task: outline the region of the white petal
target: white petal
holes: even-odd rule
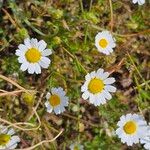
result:
[[[38,43],[38,48],[41,52],[42,51],[46,48],[47,45],[45,41],[44,40],[40,40]]]
[[[110,85],[106,85],[105,88],[107,91],[112,92],[116,92],[116,87]]]
[[[8,128],[6,126],[0,125],[0,133],[5,134],[7,134],[8,130]]]
[[[94,102],[93,102],[95,106],[99,106],[101,104],[100,101],[99,93],[97,96],[95,93],[95,98]]]
[[[29,49],[31,48],[31,45],[29,37],[28,39],[27,37],[24,41],[25,46]]]
[[[133,145],[133,141],[130,140],[126,141],[126,142],[128,146],[132,146]]]
[[[127,143],[129,139],[127,138],[129,137],[127,137],[122,134],[120,137],[121,139],[122,144],[123,143]]]
[[[107,49],[109,53],[109,54],[113,52],[113,50],[114,49],[110,48],[108,49]]]
[[[139,0],[138,3],[139,5],[143,5],[145,2],[145,0]]]
[[[110,100],[112,97],[110,93],[104,90],[103,92],[106,99]]]
[[[49,91],[46,95],[46,99],[49,99],[51,95]]]
[[[126,122],[126,118],[125,115],[123,115],[120,117],[120,121],[118,121],[117,125],[121,127],[123,126],[124,122]]]
[[[61,113],[60,108],[58,106],[54,108],[54,111],[56,115]]]
[[[92,78],[96,77],[96,72],[94,71],[93,70],[90,74],[91,79]]]
[[[44,103],[47,108],[49,105],[50,105],[48,100]]]
[[[10,149],[15,149],[16,148],[18,144],[16,143],[8,147]]]
[[[102,53],[108,55],[110,55],[110,52],[108,48],[104,50],[103,49]]]
[[[51,88],[51,92],[52,94],[56,94],[57,92],[57,88]]]
[[[21,63],[27,62],[25,57],[24,56],[20,56],[19,58],[18,56],[18,62]]]
[[[82,98],[85,100],[89,98],[89,92],[87,91],[82,94]]]
[[[48,49],[46,49],[42,51],[42,56],[48,56],[52,54],[52,50]]]
[[[132,0],[132,1],[134,4],[137,3],[138,0]]]
[[[84,92],[88,90],[88,85],[87,80],[81,87],[81,92]]]
[[[29,74],[33,74],[35,71],[35,65],[31,63],[32,64],[29,64],[28,68],[28,72]]]
[[[99,103],[101,104],[105,104],[106,102],[106,101],[105,97],[103,93],[102,92],[99,96]]]
[[[20,140],[19,136],[13,136],[12,139],[14,142],[20,142]]]
[[[132,118],[132,114],[130,113],[126,115],[126,119],[127,121],[131,119]]]
[[[53,108],[47,108],[47,112],[51,113],[53,110]]]
[[[69,98],[65,96],[63,99],[63,97],[61,98],[64,106],[68,106],[69,102],[68,103],[69,99]]]
[[[22,51],[26,51],[28,49],[25,45],[21,44],[17,47]]]
[[[120,137],[122,134],[122,130],[123,129],[119,128],[114,132]]]
[[[9,142],[6,146],[6,147],[10,149],[14,149],[17,145],[18,142],[20,142],[20,138],[17,136],[12,136],[10,141]]]
[[[42,68],[48,68],[50,63],[50,59],[46,57],[42,57],[42,58],[39,63]]]
[[[35,73],[37,74],[41,74],[41,68],[39,64],[37,62],[35,65]]]
[[[103,74],[104,70],[101,68],[97,70],[97,76],[101,78],[101,77]]]
[[[115,82],[115,78],[111,77],[110,78],[106,78],[104,81],[105,84],[111,84]]]
[[[18,56],[24,56],[25,54],[25,52],[18,49],[18,51],[17,49],[15,54]]]
[[[85,79],[88,80],[86,81],[91,80],[90,74],[88,73],[85,77]]]
[[[65,97],[66,93],[63,89],[64,88],[59,87],[57,90],[57,94],[61,97]]]
[[[27,62],[25,62],[21,65],[20,69],[23,71],[27,70],[27,69],[29,65],[29,63]]]
[[[42,57],[41,61],[44,62],[44,63],[49,65],[50,63],[50,59],[46,57]]]
[[[104,72],[101,77],[101,79],[105,80],[109,75],[109,73],[108,72]]]
[[[64,106],[60,106],[60,112],[62,113],[66,110]]]
[[[14,129],[11,128],[7,133],[7,134],[12,135],[15,133]]]
[[[96,97],[92,94],[90,94],[89,99],[90,103],[94,104],[95,98]]]
[[[37,39],[34,38],[33,37],[30,41],[32,47],[37,48],[38,48],[38,43]]]

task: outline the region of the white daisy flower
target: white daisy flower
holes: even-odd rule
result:
[[[51,90],[51,94],[49,91],[46,96],[47,101],[45,103],[46,109],[47,107],[47,112],[51,113],[54,109],[55,114],[59,114],[65,111],[65,106],[68,106],[68,97],[66,96],[66,92],[60,87],[58,88],[52,88]]]
[[[97,70],[87,74],[85,77],[86,81],[85,82],[82,86],[81,88],[81,92],[83,92],[82,97],[83,99],[87,100],[89,98],[90,103],[94,104],[95,106],[99,106],[101,104],[105,104],[106,102],[106,100],[110,100],[112,97],[110,93],[111,92],[116,92],[116,88],[114,86],[110,85],[115,82],[115,78],[112,77],[108,78],[109,74],[108,72],[104,72],[104,70],[100,68],[100,69]]]
[[[84,150],[84,149],[83,145],[82,145],[78,143],[75,143],[71,144],[69,148],[71,149],[69,150]]]
[[[148,126],[148,128],[147,135],[141,139],[140,140],[141,143],[144,144],[144,148],[147,150],[150,150],[150,126]]]
[[[135,114],[126,114],[128,115],[124,115],[120,117],[120,121],[116,124],[120,127],[116,130],[116,133],[121,140],[122,143],[127,143],[128,146],[132,146],[135,142],[135,144],[138,143],[139,143],[140,138],[141,138],[145,137],[147,130],[147,124],[145,120],[144,120],[142,116]]]
[[[18,136],[14,135],[15,133],[13,129],[11,128],[12,129],[8,129],[6,126],[0,125],[0,149],[4,149],[2,150],[7,149],[15,149],[16,148],[18,143],[20,142],[20,138]]]
[[[24,40],[24,44],[21,44],[17,47],[20,48],[16,50],[16,55],[19,56],[18,59],[19,63],[21,63],[22,64],[20,68],[23,71],[28,70],[29,75],[30,74],[37,73],[35,74],[40,74],[41,72],[41,67],[44,68],[48,68],[50,64],[51,61],[50,60],[47,56],[51,55],[52,53],[53,52],[49,49],[46,49],[47,44],[44,42],[46,41],[40,40],[38,43],[37,39],[32,38],[31,40],[28,38]]]
[[[139,5],[143,5],[145,2],[145,0],[133,0],[131,1],[135,4],[138,3]]]
[[[95,46],[97,47],[98,51],[107,55],[108,55],[113,52],[113,48],[116,46],[115,39],[115,37],[114,39],[109,31],[103,31],[101,32],[100,32],[96,35],[95,40]]]

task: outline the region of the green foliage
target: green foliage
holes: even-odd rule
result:
[[[7,74],[9,74],[18,73],[19,69],[19,65],[17,60],[16,57],[17,56],[12,56],[8,57],[3,57],[2,64],[2,70]]]
[[[120,101],[116,98],[112,98],[111,101],[108,102],[108,105],[104,106],[106,107],[100,106],[99,109],[99,115],[103,117],[104,118],[106,119],[110,126],[115,126],[113,127],[117,126],[113,123],[116,122],[117,122],[119,117],[121,116],[128,110],[128,106],[124,104],[120,103]]]

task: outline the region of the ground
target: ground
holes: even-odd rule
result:
[[[67,150],[72,143],[79,142],[84,146],[86,150],[111,150],[126,149],[143,150],[142,145],[137,144],[132,147],[128,147],[120,141],[115,134],[117,123],[121,115],[132,113],[142,114],[145,118],[147,122],[150,122],[150,69],[150,63],[149,59],[150,55],[149,47],[150,39],[150,32],[149,25],[150,15],[148,11],[150,5],[147,0],[147,3],[141,6],[132,3],[132,0],[69,0],[26,0],[22,1],[16,0],[0,0],[0,76],[0,92],[0,117],[10,122],[7,124],[21,122],[29,122],[37,126],[40,124],[40,128],[36,129],[28,125],[20,125],[23,129],[16,128],[17,135],[22,139],[18,147],[23,148],[32,146],[44,140],[52,139],[63,129],[63,133],[54,142],[41,145],[34,149],[48,149]],[[50,57],[51,61],[51,66],[47,69],[42,69],[41,75],[31,75],[26,72],[21,72],[15,51],[20,43],[21,44],[26,37],[36,38],[39,40],[43,39],[54,52]],[[81,86],[84,82],[84,78],[87,73],[100,68],[103,68],[111,73],[111,76],[115,77],[117,90],[112,99],[107,104],[96,107],[81,98]],[[69,98],[69,107],[67,107],[65,112],[59,115],[52,114],[47,113],[44,104],[46,100],[45,95],[52,87],[58,87],[60,86],[64,88]],[[96,34],[103,30],[110,30],[116,41],[117,46],[112,54],[107,56],[97,51],[94,42]],[[25,92],[27,90],[33,90],[32,96]],[[33,108],[35,109],[39,117],[39,123],[35,112]],[[17,82],[21,87],[14,86]],[[18,91],[15,93],[9,93],[12,92]],[[31,129],[29,131],[24,129]]]

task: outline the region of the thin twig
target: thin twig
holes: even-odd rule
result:
[[[115,65],[111,68],[108,68],[107,70],[111,75],[113,72],[117,72],[121,67],[124,63],[125,62],[125,58],[122,58],[119,63]]]
[[[0,88],[0,92],[7,93],[5,92],[9,92],[8,91],[1,89]]]
[[[113,32],[113,26],[114,22],[113,17],[113,13],[112,0],[109,0],[110,7],[110,11],[111,15],[110,13],[111,19],[110,23],[111,27],[111,32]]]
[[[34,127],[35,125],[31,123],[25,122],[16,122],[18,123],[13,123],[13,125],[20,125],[25,125]],[[10,126],[7,126],[7,128],[10,128],[12,125],[8,125]]]
[[[32,150],[41,145],[45,143],[49,143],[54,141],[62,134],[63,130],[61,130],[58,134],[57,136],[50,140],[44,140],[38,143],[33,146],[27,148],[19,149],[14,149],[17,150]]]
[[[11,95],[15,95],[19,93],[24,92],[24,90],[18,90],[10,92],[6,91],[2,93],[0,93],[0,97],[5,96]]]
[[[40,118],[39,117],[37,113],[34,108],[32,108],[35,113],[36,116],[39,123],[40,124],[36,127],[28,129],[29,128],[23,128],[19,126],[16,125],[19,124],[27,124],[29,123],[22,122],[16,123],[12,123],[4,119],[0,118],[0,122],[2,122],[9,125],[10,128],[11,126],[20,130],[24,131],[37,130],[40,128],[41,124]]]
[[[0,78],[10,83],[19,88],[19,89],[24,91],[28,93],[28,90],[27,90],[21,86],[19,84],[8,78],[6,76],[0,75]]]
[[[20,30],[19,26],[17,24],[13,19],[9,13],[8,13],[6,9],[2,8],[3,11],[7,16],[10,21],[17,30]]]

